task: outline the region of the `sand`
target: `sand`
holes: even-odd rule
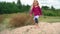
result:
[[[10,31],[9,30],[5,30],[1,32],[0,33],[1,34],[60,34],[60,22],[52,23],[45,22],[41,22],[38,24],[40,28],[34,28],[34,25],[30,25],[22,27],[17,28]]]

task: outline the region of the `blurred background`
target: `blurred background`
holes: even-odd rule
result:
[[[34,24],[33,17],[34,16],[30,17],[29,14],[29,12],[32,4],[33,2],[33,0],[0,0],[0,31],[4,30],[5,29],[13,29],[18,27],[27,26],[25,25],[30,25]],[[51,23],[56,22],[60,22],[60,0],[38,0],[40,6],[42,10],[43,16],[42,15],[39,19],[40,22],[50,22]]]

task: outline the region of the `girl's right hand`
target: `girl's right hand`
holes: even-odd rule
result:
[[[32,16],[32,14],[29,15]]]

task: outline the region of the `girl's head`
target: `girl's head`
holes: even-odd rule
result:
[[[33,6],[38,6],[39,5],[38,1],[34,1],[33,4]]]

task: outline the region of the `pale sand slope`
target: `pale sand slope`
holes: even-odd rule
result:
[[[60,34],[60,22],[54,23],[41,22],[39,23],[40,29],[36,29],[35,30],[34,25],[30,25],[18,28],[15,29],[11,31],[5,30],[0,33],[1,34]],[[31,28],[32,26],[32,30]]]

